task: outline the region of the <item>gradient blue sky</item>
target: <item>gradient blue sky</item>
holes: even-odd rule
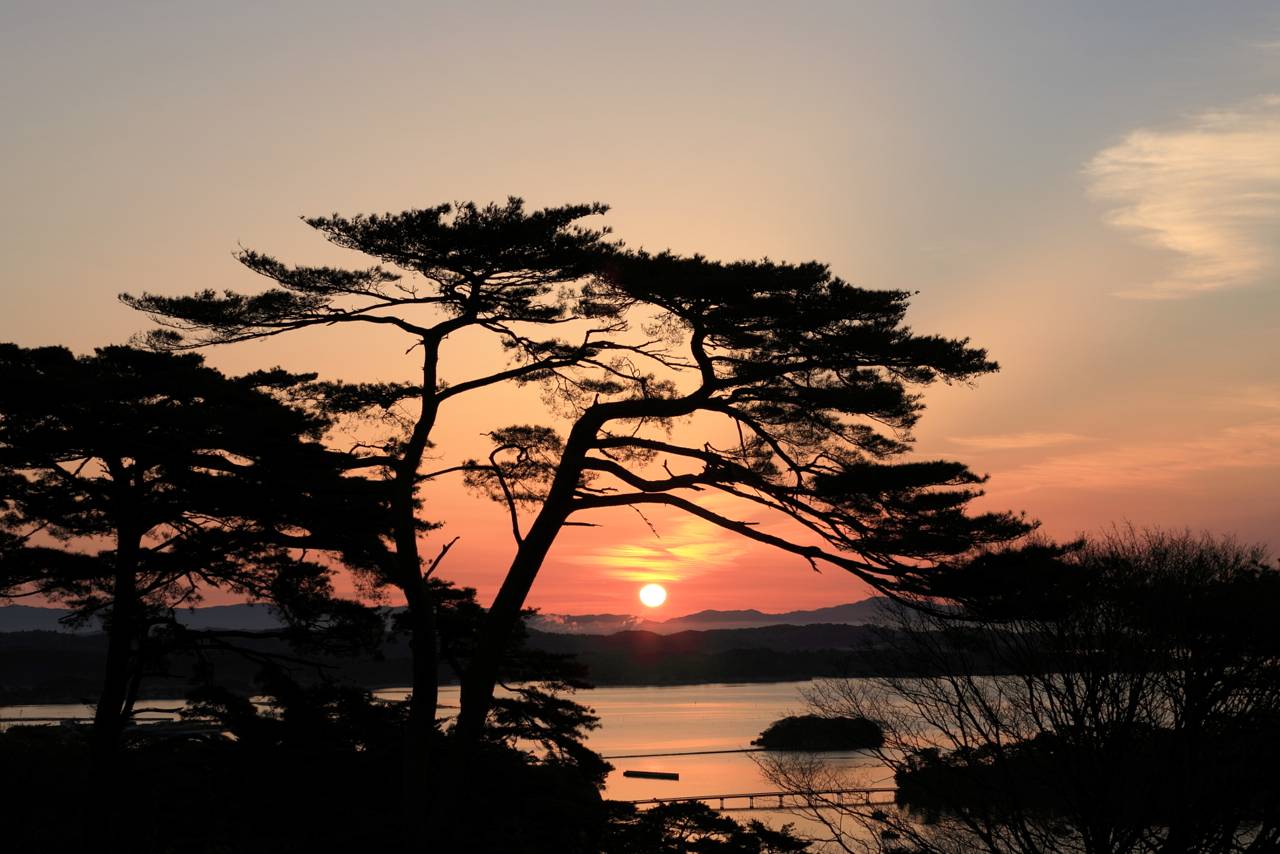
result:
[[[598,199],[614,206],[608,220],[627,243],[732,258],[819,259],[863,286],[919,290],[911,320],[917,330],[973,337],[1005,366],[977,387],[932,392],[918,435],[921,452],[958,457],[991,474],[989,505],[1024,509],[1062,537],[1117,521],[1214,529],[1280,547],[1280,5],[1273,3],[401,3],[9,3],[0,10],[0,194],[0,340],[88,348],[125,339],[144,322],[114,301],[117,292],[260,287],[231,257],[240,244],[296,261],[362,263],[323,243],[297,216],[396,210],[448,200],[524,196],[534,205]],[[859,598],[863,591],[833,571],[817,577],[804,567],[675,517],[661,521],[662,541],[631,519],[560,542],[531,599],[550,610],[633,610],[636,583],[662,574],[669,581],[671,614],[703,607],[808,607]],[[216,350],[210,361],[233,372],[272,362],[349,378],[408,376],[402,341],[346,331]],[[510,546],[488,533],[497,508],[455,496],[453,576],[491,592]],[[491,397],[455,413],[441,443],[467,449],[507,399]]]

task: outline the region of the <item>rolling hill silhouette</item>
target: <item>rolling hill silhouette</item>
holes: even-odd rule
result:
[[[688,631],[751,628],[785,625],[837,624],[844,625],[870,625],[882,622],[883,597],[874,597],[857,602],[817,609],[768,614],[757,610],[705,610],[660,621],[629,615],[604,614],[590,615],[537,614],[528,620],[529,628],[552,634],[611,634],[622,631],[645,631],[665,635]],[[178,621],[191,628],[263,631],[279,628],[281,623],[265,605],[238,604],[206,607],[178,611]],[[100,630],[98,622],[74,629],[60,622],[71,613],[69,609],[18,605],[0,606],[0,632],[40,631],[90,633]]]

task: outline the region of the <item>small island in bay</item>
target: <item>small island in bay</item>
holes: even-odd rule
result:
[[[828,717],[816,715],[786,716],[770,724],[752,744],[770,750],[836,751],[868,749],[880,747],[884,742],[883,729],[875,722],[865,718],[843,717]]]

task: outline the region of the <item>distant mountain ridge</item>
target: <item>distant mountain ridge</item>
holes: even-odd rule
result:
[[[872,597],[857,602],[809,610],[802,610],[779,613],[766,613],[754,609],[740,610],[705,610],[661,621],[656,621],[634,616],[605,614],[583,615],[538,614],[527,621],[528,627],[542,632],[565,634],[611,634],[622,631],[646,631],[664,635],[687,631],[723,629],[761,628],[766,626],[831,624],[844,625],[878,625],[885,621],[884,605],[889,601],[886,597]]]
[[[624,631],[647,631],[662,635],[716,629],[760,628],[769,626],[830,624],[845,625],[875,625],[884,622],[883,607],[888,600],[883,597],[873,597],[857,602],[816,609],[773,614],[754,610],[707,610],[659,621],[628,615],[605,614],[585,615],[537,614],[528,620],[528,626],[537,631],[554,634],[606,635]],[[263,631],[279,628],[280,623],[266,606],[249,604],[202,607],[178,612],[178,620],[191,628]],[[85,633],[99,631],[101,626],[95,621],[80,629],[70,629],[60,621],[71,613],[69,609],[14,605],[0,606],[0,632],[44,631]]]

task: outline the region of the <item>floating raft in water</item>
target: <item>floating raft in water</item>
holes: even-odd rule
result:
[[[650,779],[671,780],[679,781],[679,774],[672,772],[649,771],[629,770],[623,770],[623,777]]]

